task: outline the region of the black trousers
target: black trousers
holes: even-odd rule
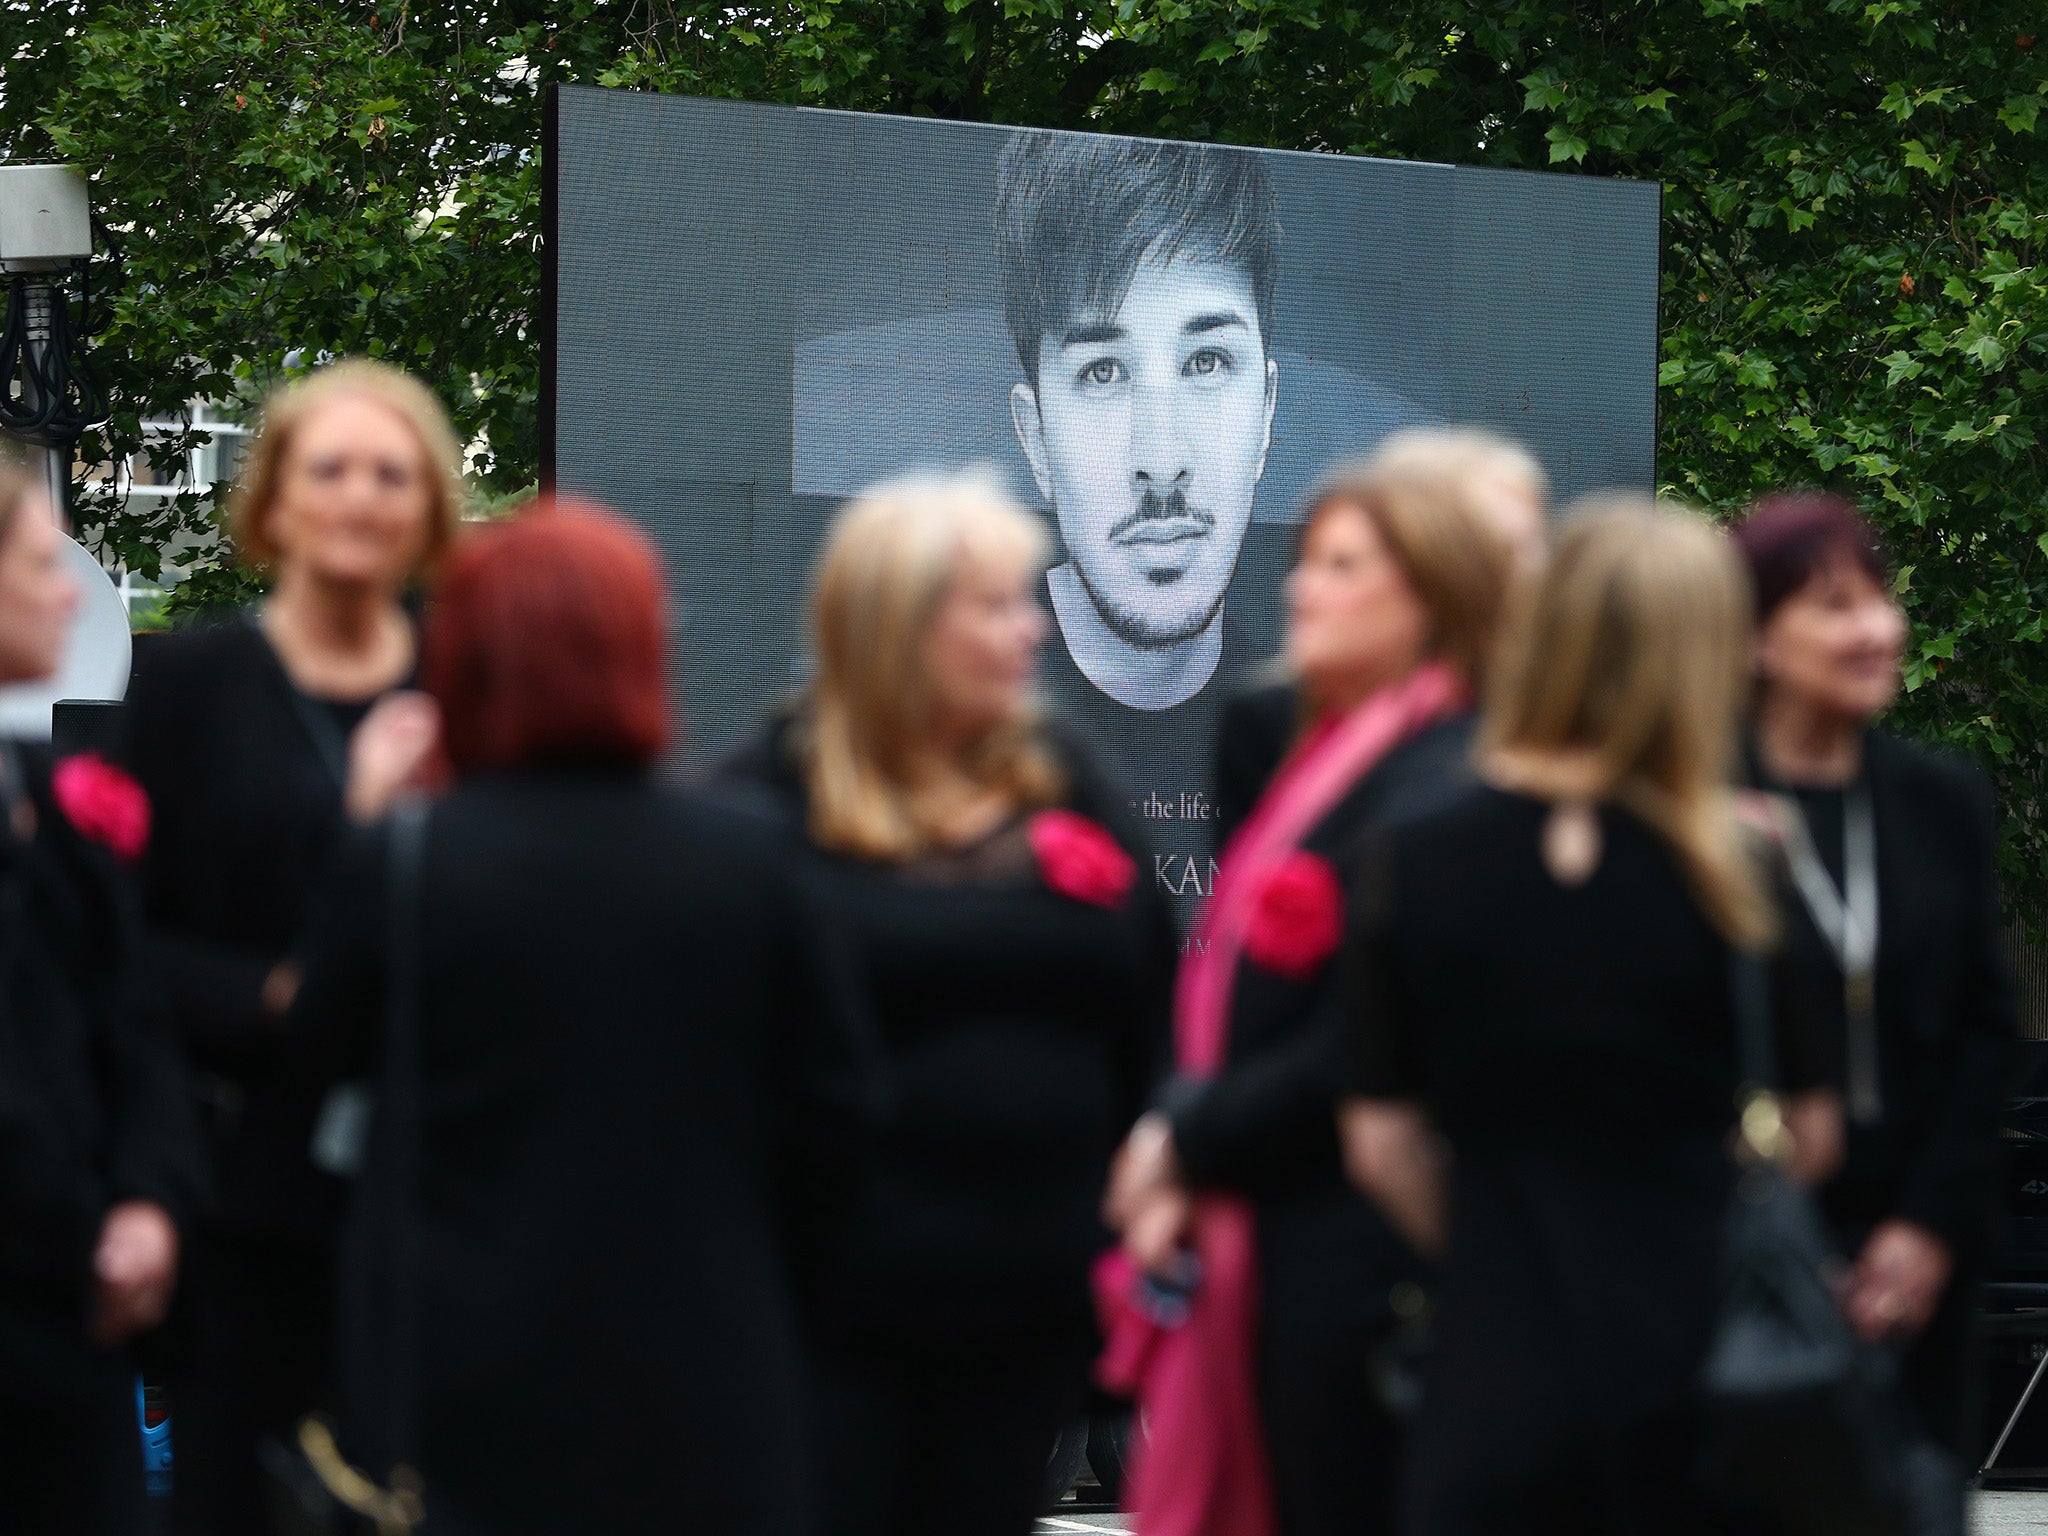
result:
[[[193,1249],[189,1274],[192,1345],[167,1384],[176,1462],[173,1480],[174,1530],[181,1536],[267,1536],[272,1527],[258,1449],[264,1438],[290,1439],[304,1413],[329,1405],[333,1325],[333,1276],[331,1255],[317,1243],[278,1235],[203,1231]]]
[[[1399,1253],[1378,1219],[1348,1187],[1333,1181],[1260,1200],[1256,1212],[1260,1274],[1257,1369],[1259,1397],[1281,1536],[1385,1536],[1395,1528],[1403,1429],[1386,1408],[1374,1376],[1375,1359],[1394,1329],[1386,1297],[1401,1273]]]
[[[134,1370],[123,1358],[89,1352],[81,1343],[61,1371],[51,1371],[46,1356],[29,1367],[6,1347],[9,1323],[0,1319],[0,1528],[10,1536],[134,1536],[143,1530],[146,1510]]]
[[[1074,1342],[1027,1350],[1013,1340],[907,1341],[897,1348],[873,1342],[821,1350],[816,1365],[816,1433],[820,1448],[821,1530],[829,1536],[1025,1536],[1032,1530],[1053,1442],[1062,1426],[1080,1414],[1085,1403],[1087,1352]]]

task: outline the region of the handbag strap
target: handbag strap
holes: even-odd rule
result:
[[[1730,1000],[1736,1036],[1737,1063],[1741,1078],[1737,1099],[1740,1150],[1750,1161],[1781,1164],[1792,1152],[1791,1134],[1784,1120],[1782,1096],[1783,1081],[1775,1031],[1775,1008],[1771,975],[1762,953],[1733,946],[1729,953]]]
[[[1774,1009],[1770,975],[1763,956],[1754,950],[1731,948],[1729,957],[1730,995],[1737,1037],[1738,1065],[1746,1090],[1776,1092],[1783,1087],[1774,1028]]]
[[[411,795],[396,802],[389,819],[387,999],[383,1085],[391,1182],[389,1244],[390,1325],[384,1421],[389,1462],[395,1469],[409,1466],[417,1450],[419,1419],[421,1127],[420,1027],[422,962],[420,926],[422,873],[429,809],[425,799]]]

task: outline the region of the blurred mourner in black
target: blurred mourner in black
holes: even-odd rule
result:
[[[1044,554],[1040,526],[992,489],[970,480],[886,485],[855,504],[837,525],[822,559],[812,622],[818,672],[801,705],[732,768],[775,785],[814,845],[811,875],[847,951],[833,987],[866,1015],[887,1066],[886,1095],[855,1158],[857,1187],[824,1242],[807,1309],[819,1381],[826,1530],[847,1535],[1020,1536],[1030,1528],[1054,1435],[1082,1405],[1093,1335],[1087,1267],[1108,1240],[1097,1211],[1112,1150],[1142,1104],[1162,1051],[1174,940],[1120,799],[1033,718],[1027,695],[1046,618],[1033,596]]]
[[[1844,1086],[1848,1130],[1846,1164],[1824,1193],[1829,1215],[1854,1266],[1846,1306],[1864,1336],[1905,1342],[1907,1383],[1935,1437],[1974,1458],[1970,1314],[1995,1222],[1996,1126],[2016,1028],[1994,877],[1994,801],[1987,781],[1962,761],[1872,728],[1898,694],[1907,629],[1872,531],[1850,503],[1822,493],[1788,493],[1761,500],[1735,534],[1756,588],[1760,628],[1751,769],[1798,893],[1788,915],[1788,941],[1825,1020],[1831,1066]]]
[[[176,1518],[185,1536],[243,1536],[268,1529],[259,1491],[258,1441],[282,1434],[321,1396],[328,1373],[333,1226],[341,1187],[308,1158],[322,1092],[289,1046],[283,1024],[297,976],[289,956],[340,823],[350,735],[373,702],[414,672],[414,630],[401,600],[404,584],[447,544],[461,507],[456,447],[444,414],[423,386],[381,365],[350,361],[320,372],[271,401],[239,483],[232,517],[241,554],[272,575],[273,593],[254,615],[152,641],[141,650],[128,704],[128,760],[156,807],[156,834],[144,861],[145,963],[193,1067],[220,1201],[193,1248],[190,1287],[197,1326],[170,1384],[177,1439]]]
[[[1289,1536],[1322,1536],[1382,1528],[1391,1518],[1396,1482],[1396,1425],[1374,1375],[1374,1356],[1394,1331],[1399,1300],[1416,1292],[1417,1259],[1342,1174],[1334,1118],[1344,1034],[1332,956],[1291,967],[1246,963],[1234,978],[1226,1065],[1215,1077],[1172,1084],[1163,1109],[1139,1121],[1120,1160],[1108,1207],[1138,1261],[1162,1271],[1180,1244],[1191,1190],[1236,1190],[1252,1199],[1257,1233],[1259,1395],[1280,1529]],[[1402,820],[1443,802],[1470,781],[1471,700],[1516,563],[1515,545],[1451,446],[1468,440],[1441,433],[1450,443],[1409,442],[1393,465],[1374,464],[1330,482],[1309,514],[1289,586],[1288,659],[1294,680],[1238,697],[1227,709],[1217,751],[1226,840],[1293,752],[1311,752],[1355,710],[1434,660],[1447,666],[1454,685],[1443,709],[1355,779],[1298,841],[1301,852],[1340,865],[1365,828]],[[1540,544],[1540,500],[1528,509],[1529,532]]]
[[[14,1536],[93,1536],[140,1531],[144,1508],[136,1365],[129,1348],[164,1319],[177,1280],[181,1230],[193,1214],[202,1181],[200,1146],[175,1047],[137,1011],[133,901],[123,864],[138,855],[148,829],[148,805],[134,782],[95,758],[53,759],[42,747],[0,739],[0,1527]],[[0,463],[0,684],[42,681],[56,670],[76,592],[63,565],[61,538],[48,504],[17,470]]]
[[[381,1479],[393,1457],[419,1470],[431,1532],[643,1535],[689,1530],[792,1536],[811,1530],[799,1345],[786,1261],[801,1199],[829,1196],[827,1174],[802,1149],[832,1138],[829,1077],[843,1067],[806,989],[811,920],[795,908],[780,820],[656,785],[648,772],[668,733],[662,574],[644,539],[607,513],[541,506],[465,540],[452,557],[428,622],[423,675],[431,701],[400,694],[380,705],[360,734],[352,798],[371,813],[420,772],[422,746],[436,734],[454,785],[430,805],[413,886],[394,891],[389,823],[353,840],[314,919],[294,1022],[323,1060],[386,1085],[348,1229],[342,1297],[347,1450]],[[397,1009],[417,1019],[416,1070],[394,1085],[381,1048]],[[419,915],[394,941],[393,900]]]
[[[1727,777],[1736,757],[1749,607],[1737,561],[1717,532],[1679,514],[1614,508],[1568,519],[1549,568],[1503,648],[1480,729],[1480,784],[1447,806],[1386,833],[1361,858],[1353,903],[1352,982],[1358,1097],[1342,1110],[1346,1161],[1359,1183],[1424,1250],[1446,1252],[1442,1300],[1406,1471],[1400,1530],[1410,1536],[1656,1536],[1732,1529],[1693,1470],[1701,1441],[1698,1384],[1715,1317],[1740,1077],[1730,947],[1768,944],[1775,921],[1763,864],[1741,831]],[[1810,1016],[1779,1008],[1779,1056],[1800,1173],[1817,1178],[1839,1152],[1840,1128]]]

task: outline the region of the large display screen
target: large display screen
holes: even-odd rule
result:
[[[1317,479],[1402,426],[1460,422],[1508,432],[1542,459],[1560,495],[1653,484],[1659,194],[1655,185],[566,88],[555,99],[549,125],[544,450],[560,489],[602,499],[642,523],[666,552],[679,609],[677,672],[692,759],[702,764],[734,745],[802,676],[806,575],[825,526],[845,498],[888,476],[980,466],[1046,517],[1058,550],[1042,594],[1054,618],[1043,665],[1047,705],[1108,760],[1156,845],[1154,878],[1177,898],[1205,894],[1213,872],[1209,770],[1217,708],[1276,651],[1295,526]]]

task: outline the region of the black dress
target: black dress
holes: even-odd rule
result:
[[[178,1437],[177,1518],[185,1536],[244,1536],[269,1529],[261,1507],[257,1444],[262,1436],[284,1433],[329,1390],[334,1228],[340,1211],[340,1182],[314,1167],[308,1151],[325,1091],[261,1003],[264,981],[302,935],[310,896],[340,832],[348,734],[374,701],[326,701],[299,693],[255,622],[240,618],[141,645],[125,711],[126,758],[156,807],[156,832],[141,871],[146,928],[141,959],[194,1069],[219,1199],[192,1252],[191,1344],[169,1384]]]
[[[782,1536],[810,1530],[799,1350],[786,1261],[802,1203],[833,1189],[832,1170],[804,1150],[830,1138],[831,1091],[851,1066],[813,1003],[812,919],[798,909],[779,828],[767,815],[657,788],[628,773],[592,770],[481,777],[453,790],[430,813],[419,890],[420,1170],[418,1241],[420,1465],[436,1530],[652,1536],[684,1529]],[[378,1052],[389,983],[387,835],[379,828],[352,842],[316,917],[294,1024],[333,1072],[364,1071]],[[377,1126],[348,1235],[344,1365],[358,1445],[375,1441],[390,1421],[387,1318],[394,1225],[388,1124]]]
[[[2004,957],[1995,874],[1995,807],[1989,783],[1963,761],[1874,731],[1866,737],[1865,772],[1875,821],[1879,902],[1879,947],[1875,990],[1880,1111],[1874,1122],[1849,1118],[1845,1166],[1823,1194],[1843,1250],[1852,1257],[1877,1225],[1893,1217],[1913,1222],[1943,1239],[1955,1261],[1955,1274],[1937,1315],[1906,1356],[1906,1380],[1930,1431],[1964,1457],[1977,1456],[1971,1315],[1996,1225],[1997,1119],[2012,1065],[2016,1011]],[[1801,903],[1788,902],[1788,942],[1822,1024],[1832,1070],[1844,1076],[1849,1025],[1840,965]],[[1844,871],[1845,790],[1796,789],[1818,853],[1840,889]],[[1759,787],[1785,790],[1759,772]]]
[[[1421,1278],[1421,1263],[1343,1176],[1335,1131],[1335,1107],[1345,1053],[1339,965],[1333,961],[1301,981],[1269,973],[1246,961],[1235,982],[1226,1068],[1212,1080],[1173,1084],[1165,1099],[1182,1165],[1192,1183],[1242,1192],[1253,1202],[1260,1276],[1258,1328],[1260,1402],[1282,1531],[1290,1536],[1382,1531],[1391,1525],[1397,1478],[1398,1427],[1374,1381],[1373,1357],[1394,1331],[1396,1290]],[[1347,868],[1365,831],[1399,824],[1448,801],[1470,782],[1471,720],[1459,716],[1424,731],[1390,752],[1304,839],[1304,848]],[[1290,689],[1266,689],[1234,700],[1219,741],[1218,787],[1232,830],[1257,798],[1248,781],[1277,769],[1299,716]]]
[[[109,851],[79,833],[52,797],[49,758],[37,748],[0,743],[0,1507],[0,1526],[25,1536],[130,1533],[142,1529],[143,1497],[134,1361],[126,1351],[101,1351],[86,1340],[94,1250],[108,1208],[125,1199],[155,1202],[186,1232],[202,1193],[202,1155],[177,1052],[141,1008],[135,985],[133,898]]]
[[[832,1497],[823,1528],[837,1535],[1012,1536],[1028,1531],[1055,1434],[1082,1406],[1095,1333],[1087,1282],[1089,1263],[1112,1242],[1098,1215],[1110,1158],[1150,1091],[1163,1058],[1174,941],[1163,903],[1143,874],[1146,855],[1119,802],[1070,748],[1070,808],[1110,829],[1140,869],[1127,899],[1109,908],[1055,893],[1036,868],[1022,817],[968,848],[895,867],[813,851],[807,875],[843,946],[833,992],[863,1014],[887,1061],[886,1091],[859,1145],[848,1149],[857,1180],[805,1284],[819,1388],[824,1475]],[[799,825],[805,813],[803,787],[784,727],[727,769],[773,785]]]
[[[1546,805],[1483,787],[1446,809],[1395,831],[1361,865],[1353,948],[1357,1088],[1368,1097],[1422,1102],[1452,1150],[1449,1247],[1435,1346],[1409,1454],[1400,1530],[1411,1536],[1646,1536],[1721,1528],[1689,1470],[1698,1442],[1689,1404],[1714,1312],[1718,1247],[1733,1175],[1729,1151],[1738,1077],[1727,946],[1705,919],[1662,840],[1625,812],[1601,812],[1603,857],[1583,886],[1562,886],[1546,871],[1537,846]],[[1781,1061],[1790,1090],[1823,1080],[1811,1020],[1780,1007]]]

